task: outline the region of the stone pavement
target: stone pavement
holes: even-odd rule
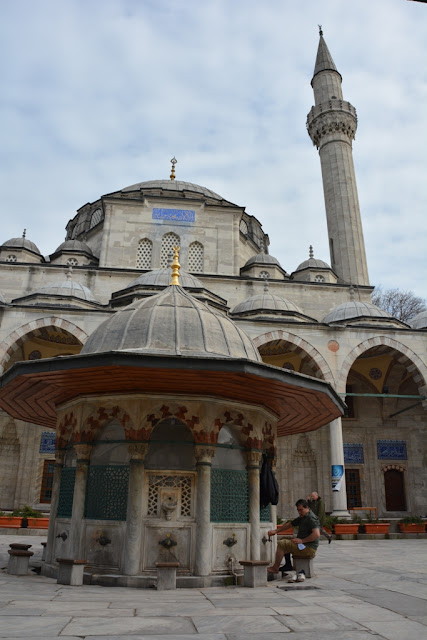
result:
[[[94,586],[73,587],[58,585],[54,580],[31,573],[24,577],[10,576],[5,571],[8,557],[7,549],[10,542],[32,543],[36,561],[41,559],[41,537],[0,536],[0,638],[42,638],[46,640],[63,637],[69,640],[92,638],[99,640],[168,640],[172,638],[180,640],[361,640],[385,639],[390,640],[425,640],[427,636],[427,540],[334,541],[331,545],[322,542],[315,561],[316,577],[299,584],[288,585],[285,581],[275,581],[262,588],[252,589],[232,587],[162,591]]]

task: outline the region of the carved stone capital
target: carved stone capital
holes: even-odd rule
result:
[[[92,445],[90,444],[75,444],[74,449],[76,453],[77,461],[88,461],[90,458],[91,453],[92,449]]]
[[[194,449],[194,453],[198,464],[211,464],[211,461],[214,456],[216,451],[215,447],[206,445],[195,445]]]
[[[321,142],[326,136],[339,133],[347,137],[350,142],[354,139],[357,128],[357,118],[354,107],[347,103],[342,104],[348,105],[346,109],[340,108],[336,105],[318,105],[309,112],[307,119],[307,131],[314,145],[319,148]]]
[[[65,452],[61,450],[55,450],[55,464],[59,466],[64,466]]]
[[[143,462],[148,450],[148,443],[132,443],[127,446],[130,456],[132,462],[134,460]]]
[[[247,458],[247,464],[248,468],[259,468],[259,465],[262,458],[262,452],[253,450],[249,450],[246,454]]]

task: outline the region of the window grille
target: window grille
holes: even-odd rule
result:
[[[111,520],[122,521],[126,520],[129,477],[129,465],[100,465],[98,466],[89,466],[88,471],[86,491],[85,514],[85,518],[90,519]]]
[[[211,468],[211,522],[249,522],[249,494],[248,475],[246,470],[241,470],[219,469]]]
[[[143,238],[145,239],[140,240],[138,244],[136,262],[136,269],[151,269],[152,263],[152,242],[147,238]]]
[[[204,269],[204,248],[202,244],[198,242],[194,242],[189,245],[188,264],[188,271],[193,272],[199,273],[203,273]]]
[[[316,275],[314,279],[315,282],[325,282],[325,278],[321,275]]]
[[[16,255],[11,254],[10,256],[9,254],[5,260],[7,262],[17,262],[17,258]]]
[[[192,513],[192,476],[188,475],[182,475],[150,474],[148,484],[148,504],[147,515],[157,517],[159,514],[159,490],[165,487],[177,488],[180,489],[181,502],[180,513],[181,517],[191,517]]]
[[[78,264],[78,260],[75,258],[69,258],[66,263],[69,266],[77,266]]]
[[[62,469],[61,476],[57,514],[58,517],[71,518],[73,502],[76,467],[65,467]]]
[[[40,497],[40,503],[51,503],[54,472],[55,460],[45,460],[44,465],[42,479],[42,483]]]
[[[168,257],[170,253],[173,253],[173,246],[180,246],[180,238],[176,233],[171,232],[166,234],[162,237],[161,248],[161,268],[166,268],[168,265]]]
[[[268,271],[261,271],[259,274],[259,278],[269,279],[270,277],[270,275]]]
[[[248,226],[245,220],[242,219],[240,222],[240,230],[244,235],[248,235]]]

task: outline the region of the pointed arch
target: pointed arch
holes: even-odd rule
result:
[[[343,393],[346,391],[346,382],[351,368],[356,359],[366,351],[375,347],[383,346],[388,348],[387,353],[393,355],[400,364],[404,365],[409,372],[413,373],[413,378],[418,387],[420,395],[427,396],[427,368],[418,356],[410,349],[403,344],[393,339],[386,336],[378,336],[365,340],[355,347],[346,357],[337,378],[337,391]]]
[[[334,377],[328,364],[321,354],[310,343],[294,334],[281,330],[276,330],[257,336],[253,341],[258,349],[263,345],[273,341],[280,340],[284,342],[287,349],[298,354],[306,363],[311,364],[317,373],[317,377],[321,378],[334,386]]]
[[[35,334],[40,329],[52,326],[65,330],[80,342],[83,347],[88,338],[88,334],[76,325],[67,320],[53,316],[37,319],[17,328],[8,336],[3,341],[0,345],[0,375],[3,373],[8,362],[15,351],[23,345],[26,337],[30,337]]]
[[[160,264],[161,268],[166,268],[168,265],[168,257],[172,250],[174,246],[180,246],[180,238],[175,232],[170,232],[163,235],[161,242],[161,255]]]

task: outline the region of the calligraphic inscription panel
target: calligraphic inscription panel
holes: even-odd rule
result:
[[[160,208],[153,208],[152,219],[155,220],[167,220],[192,223],[195,222],[195,211],[193,210],[178,209]]]

